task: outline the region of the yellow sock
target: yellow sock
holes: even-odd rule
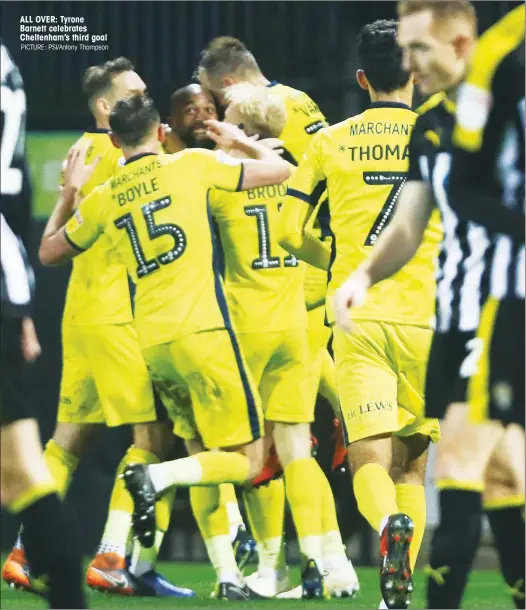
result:
[[[283,479],[271,480],[269,484],[243,491],[243,497],[252,534],[258,545],[258,555],[260,571],[271,570],[279,570],[285,567],[285,553],[283,537],[285,502],[285,487]]]
[[[323,362],[320,380],[319,393],[330,403],[334,416],[338,418],[340,417],[340,407],[337,387],[334,361],[326,349],[323,356]]]
[[[238,572],[233,549],[230,541],[228,519],[225,506],[220,500],[220,491],[218,486],[190,487],[190,499],[193,513],[206,546],[210,561],[216,572],[219,581],[236,582]]]
[[[396,501],[396,492],[394,483],[387,472],[380,464],[370,463],[360,467],[354,476],[353,485],[358,507],[361,513],[367,520],[371,526],[375,531],[379,532],[383,519],[393,514],[399,513]]]
[[[396,501],[399,511],[408,515],[414,523],[414,529],[412,541],[410,545],[410,555],[411,569],[414,570],[419,551],[421,546],[425,530],[426,518],[426,503],[425,490],[424,485],[396,484]]]
[[[322,525],[322,498],[318,491],[322,483],[324,475],[316,461],[312,458],[294,460],[285,469],[284,473],[286,494],[296,528],[300,550],[305,559],[314,559],[318,564],[321,570],[323,570],[321,543]]]
[[[219,486],[220,496],[220,501],[225,507],[228,519],[230,539],[233,541],[237,534],[239,527],[245,525],[241,514],[235,489],[231,483],[224,483]]]
[[[155,464],[159,462],[158,456],[145,450],[137,448],[132,445],[125,454],[118,467],[109,505],[109,510],[98,553],[114,552],[122,556],[126,555],[126,549],[131,529],[131,517],[133,510],[133,502],[129,493],[126,489],[124,482],[119,476],[124,470],[127,464],[135,463],[148,464]],[[157,503],[156,510],[157,519],[163,520],[163,503],[171,502],[169,497],[166,501],[164,497]]]
[[[227,482],[237,484],[241,484],[247,481],[250,469],[250,460],[242,454],[237,452],[226,452],[222,451],[212,452],[205,451],[189,457],[153,465],[149,469],[149,473],[156,491],[159,492],[171,486],[216,485]]]
[[[62,448],[51,438],[46,445],[44,455],[48,467],[52,475],[56,482],[58,496],[63,500],[69,487],[72,476],[79,463],[79,459],[73,455],[67,452]]]

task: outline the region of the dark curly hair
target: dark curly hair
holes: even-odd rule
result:
[[[389,93],[405,86],[409,81],[410,73],[402,69],[402,51],[397,42],[397,22],[393,20],[378,20],[370,24],[365,25],[359,33],[357,45],[358,55],[361,69],[363,69],[368,80],[373,89],[380,92]]]
[[[110,129],[117,135],[124,146],[132,147],[140,145],[145,139],[156,124],[160,123],[160,115],[152,99],[145,95],[139,94],[127,97],[117,102],[110,116]]]

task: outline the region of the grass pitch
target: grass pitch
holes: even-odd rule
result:
[[[189,600],[169,598],[136,598],[107,595],[88,590],[89,604],[91,608],[108,608],[125,610],[136,608],[217,608],[219,603],[209,598],[210,593],[214,585],[214,575],[210,566],[203,564],[161,562],[157,568],[166,577],[176,583],[194,589],[199,597]],[[318,602],[295,600],[279,600],[240,602],[230,602],[240,610],[250,610],[262,607],[266,610],[293,610],[307,607],[311,609],[325,607],[354,609],[376,609],[380,600],[378,580],[378,570],[374,568],[358,568],[358,573],[362,590],[354,600],[345,599]],[[500,573],[493,571],[479,571],[471,574],[462,608],[469,609],[512,609],[514,606]],[[46,608],[46,602],[31,594],[10,589],[3,581],[1,587],[1,608],[10,609]],[[425,575],[417,571],[415,575],[415,592],[411,609],[425,609]],[[299,584],[299,570],[296,566],[292,570],[292,575]]]

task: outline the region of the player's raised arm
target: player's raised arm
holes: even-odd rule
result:
[[[45,229],[40,245],[39,256],[41,263],[45,266],[51,266],[64,264],[82,252],[98,238],[102,229],[96,224],[86,223],[82,228],[83,236],[83,245],[71,239],[68,234],[68,229],[72,231],[83,223],[80,209],[73,215],[76,197],[80,189],[93,172],[100,158],[98,158],[88,166],[85,162],[88,145],[81,148],[74,148],[70,151],[64,171],[64,187],[60,190],[58,201]],[[81,209],[91,209],[91,205],[88,201],[88,206],[81,205]],[[91,200],[91,195],[86,199]]]
[[[270,185],[278,184],[288,179],[290,175],[290,165],[285,161],[273,150],[248,137],[241,129],[234,125],[213,120],[204,121],[207,127],[207,134],[222,150],[238,150],[252,158],[241,161],[242,171],[237,190],[243,190]]]
[[[309,148],[290,182],[282,209],[282,231],[279,241],[281,246],[299,259],[315,267],[328,270],[330,262],[330,248],[309,231],[307,226],[312,218],[321,195],[325,189],[325,177],[317,156],[319,138],[317,136]]]

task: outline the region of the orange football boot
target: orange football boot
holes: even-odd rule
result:
[[[26,558],[24,548],[13,548],[5,562],[2,571],[2,578],[8,585],[12,587],[29,591],[34,591],[30,581],[30,576],[29,565]]]
[[[91,562],[86,573],[86,584],[90,587],[101,592],[127,596],[133,596],[137,594],[129,573],[126,566],[125,558],[115,553],[98,553]]]

